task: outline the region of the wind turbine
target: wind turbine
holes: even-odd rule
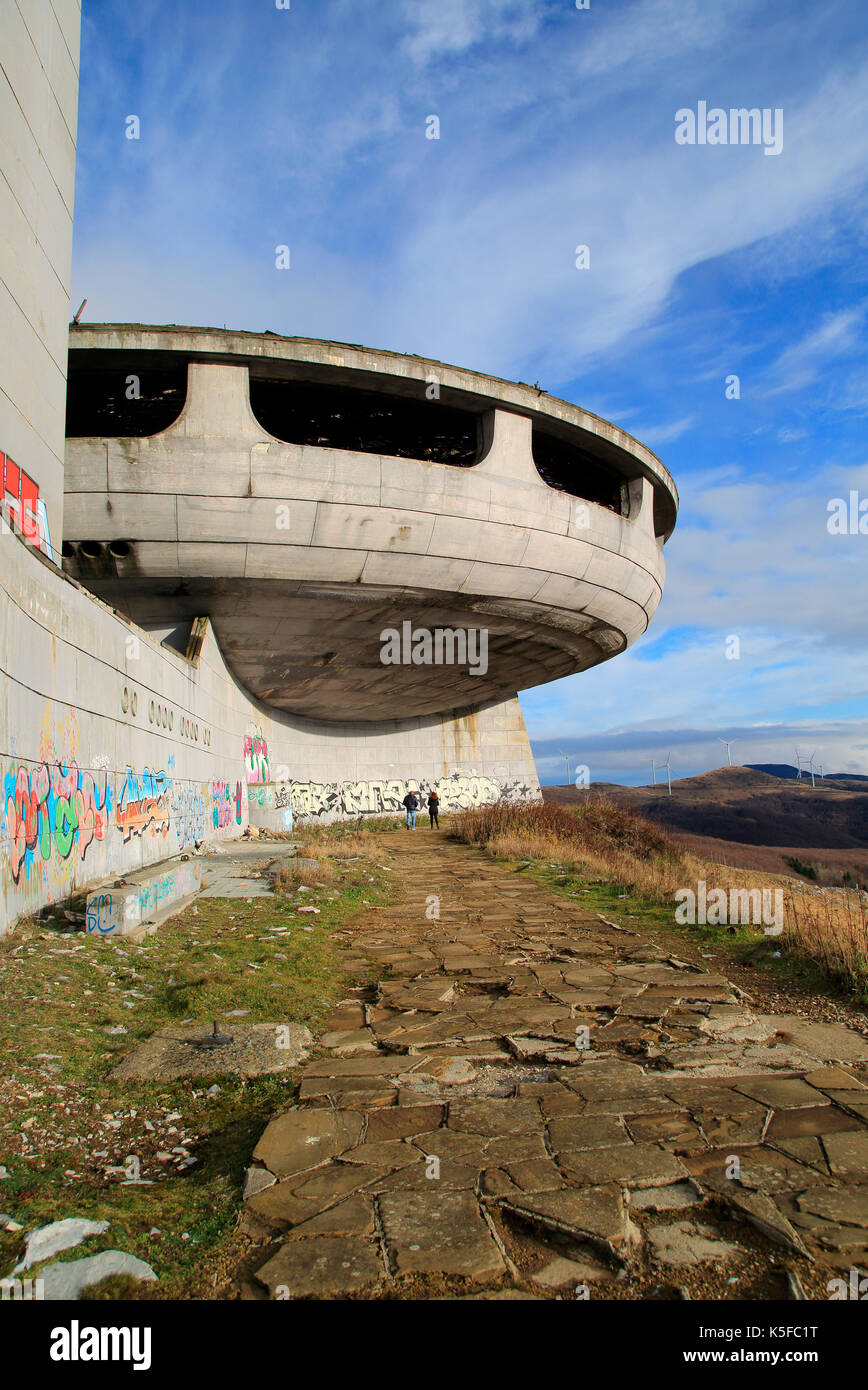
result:
[[[667,773],[668,790],[668,794],[671,798],[671,752],[666,755],[668,756],[664,765]]]
[[[651,760],[652,772],[652,782],[656,787],[656,759],[652,758]]]
[[[717,741],[721,742],[727,748],[728,760],[728,765],[732,767],[732,760],[731,751],[734,741],[729,741],[719,738]]]
[[[801,765],[801,757],[798,746],[796,746],[795,750],[794,750],[798,768],[798,779],[801,779],[802,772]]]
[[[566,785],[569,786],[571,781],[570,760],[569,754],[561,751],[561,755],[564,759],[566,766]]]
[[[814,757],[816,752],[816,748],[808,760],[810,770],[812,789],[815,785],[814,772]]]

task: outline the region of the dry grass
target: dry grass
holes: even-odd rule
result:
[[[275,885],[277,892],[290,892],[301,886],[328,886],[334,882],[337,876],[335,865],[330,859],[324,857],[314,861],[304,862],[294,859],[280,869],[276,879]]]
[[[774,939],[776,949],[793,952],[809,960],[834,981],[862,995],[868,991],[868,902],[859,890],[815,888],[785,876],[734,867],[705,859],[684,849],[678,842],[635,812],[600,798],[572,810],[551,802],[522,805],[498,804],[462,813],[453,827],[461,838],[498,858],[516,861],[537,861],[562,867],[568,874],[595,883],[610,885],[651,905],[675,911],[677,891],[691,887],[695,893],[701,880],[708,890],[780,890],[783,896],[783,933]]]

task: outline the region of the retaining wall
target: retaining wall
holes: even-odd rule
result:
[[[523,798],[539,797],[539,785],[517,698],[448,716],[331,726],[280,715],[251,699],[230,673],[207,623],[195,661],[186,659],[106,606],[7,531],[0,545],[0,936],[20,915],[178,854],[197,840],[237,838],[248,824],[248,788],[272,781],[289,783],[297,820],[348,817],[393,804],[396,787],[444,782],[459,796],[503,794]]]

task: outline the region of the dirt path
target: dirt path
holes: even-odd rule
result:
[[[829,1280],[868,1263],[868,1044],[852,1030],[791,1015],[757,1016],[729,980],[687,964],[641,935],[613,924],[435,831],[382,835],[378,860],[400,877],[403,899],[396,907],[371,910],[336,937],[343,963],[354,979],[373,977],[374,986],[354,990],[328,1024],[315,1057],[302,1068],[299,1104],[270,1123],[255,1150],[241,1226],[253,1245],[243,1297],[279,1297],[645,1297],[829,1297]]]

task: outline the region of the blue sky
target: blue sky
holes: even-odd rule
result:
[[[665,596],[650,630],[631,651],[592,671],[521,694],[542,781],[563,780],[561,749],[599,780],[647,782],[651,757],[672,754],[673,775],[688,775],[726,760],[718,737],[733,738],[736,761],[792,761],[795,743],[830,768],[868,773],[868,535],[829,535],[828,500],[868,492],[868,222],[868,9],[849,0],[591,0],[587,11],[563,0],[295,0],[283,11],[270,0],[84,0],[72,305],[88,296],[86,319],[204,324],[328,338],[421,354],[532,383],[614,420],[658,452],[680,486],[681,518],[668,548]],[[758,145],[678,145],[674,113],[699,104],[783,111],[783,150],[770,156]],[[274,270],[275,245],[291,246],[292,271]],[[590,269],[575,269],[576,245],[590,246]],[[428,115],[440,116],[440,140],[424,138]],[[123,135],[129,114],[141,118],[140,140]],[[738,374],[741,398],[726,399],[725,381]]]

